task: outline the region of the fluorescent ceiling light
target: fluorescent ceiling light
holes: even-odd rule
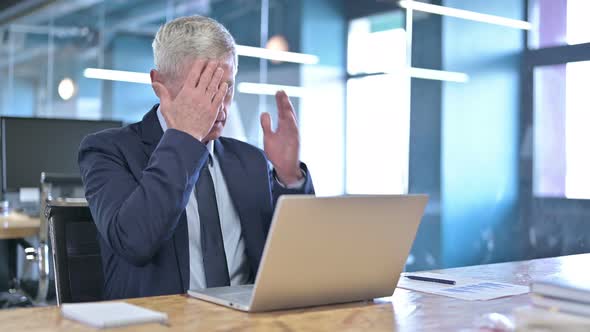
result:
[[[88,78],[126,82],[146,84],[152,84],[148,73],[137,72],[91,68],[86,68],[83,73],[84,77]],[[280,90],[284,90],[289,96],[296,97],[300,97],[304,95],[305,89],[300,87],[292,86],[254,83],[243,82],[238,84],[237,88],[240,93],[269,95],[273,95]]]
[[[305,88],[294,86],[277,85],[256,83],[242,82],[237,85],[238,92],[247,94],[268,95],[275,95],[276,91],[283,90],[291,97],[300,97],[304,96],[305,92]]]
[[[453,17],[498,25],[525,30],[529,30],[532,28],[532,24],[526,21],[511,19],[499,16],[485,14],[443,6],[434,5],[416,1],[406,0],[402,0],[398,2],[400,6],[406,9]]]
[[[420,68],[410,68],[410,76],[414,78],[433,80],[447,81],[452,82],[465,83],[469,81],[469,77],[466,73],[437,70]]]
[[[276,50],[272,50],[264,48],[247,46],[241,45],[236,45],[236,51],[239,56],[244,56],[253,57],[277,61],[298,63],[305,64],[317,64],[319,61],[319,57],[314,55],[301,53],[289,52]]]
[[[83,73],[84,77],[88,78],[117,81],[145,84],[152,84],[148,73],[137,72],[114,70],[91,68],[86,68]],[[245,82],[240,82],[237,87],[238,92],[247,94],[268,95],[273,95],[280,90],[284,90],[289,96],[296,97],[303,97],[306,91],[304,87],[255,83]],[[419,68],[411,68],[409,72],[411,77],[415,78],[424,79],[464,83],[469,81],[469,76],[464,73],[438,70]],[[387,74],[397,74],[404,73],[405,69],[388,71]]]
[[[465,83],[469,81],[469,77],[466,73],[447,71],[430,69],[420,68],[415,68],[413,67],[409,69],[404,68],[400,68],[387,70],[383,73],[393,75],[408,75],[413,78],[432,80],[445,81],[450,82]]]
[[[146,84],[151,84],[150,75],[146,73],[126,71],[117,70],[113,70],[93,68],[86,68],[83,73],[84,77],[89,78],[107,80]]]

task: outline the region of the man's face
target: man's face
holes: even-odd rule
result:
[[[217,118],[208,134],[203,139],[204,143],[214,140],[220,137],[223,129],[225,125],[230,107],[233,100],[235,78],[236,70],[235,71],[234,57],[230,55],[225,58],[216,59],[224,72],[221,82],[226,82],[228,85],[228,91],[220,107]],[[186,78],[186,74],[174,81],[168,86],[172,91],[172,97],[175,98],[181,88]],[[194,62],[195,58],[187,62],[185,70],[182,71],[189,74],[191,66]]]

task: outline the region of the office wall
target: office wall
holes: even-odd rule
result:
[[[495,262],[518,259],[522,255],[523,239],[522,223],[518,215],[518,174],[518,137],[521,53],[524,46],[524,34],[520,30],[450,18],[445,18],[442,25],[443,41],[443,65],[445,70],[465,72],[471,77],[467,84],[447,83],[443,84],[442,107],[442,169],[442,215],[443,266],[447,267]],[[443,5],[522,20],[524,12],[524,3],[511,0],[483,1],[455,0],[445,0]]]

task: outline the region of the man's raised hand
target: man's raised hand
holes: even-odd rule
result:
[[[300,147],[299,136],[295,112],[287,94],[283,91],[278,91],[275,96],[278,110],[278,123],[276,132],[272,130],[271,118],[268,113],[261,114],[261,125],[263,130],[264,150],[268,158],[272,164],[280,181],[284,184],[290,185],[300,180],[303,176],[299,164],[299,151]]]

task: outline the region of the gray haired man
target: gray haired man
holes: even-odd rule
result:
[[[276,94],[279,121],[276,131],[272,131],[269,113],[261,115],[261,124],[264,135],[264,151],[242,142],[221,136],[233,98],[235,77],[238,65],[234,39],[222,25],[209,17],[191,16],[176,19],[161,27],[152,43],[156,68],[150,72],[153,90],[160,100],[139,122],[120,129],[107,130],[86,137],[80,148],[79,161],[88,201],[100,235],[101,254],[105,276],[104,298],[109,299],[183,293],[190,289],[251,283],[257,272],[276,201],[282,194],[313,194],[314,190],[309,171],[299,160],[299,136],[295,113],[287,95],[281,91]]]

